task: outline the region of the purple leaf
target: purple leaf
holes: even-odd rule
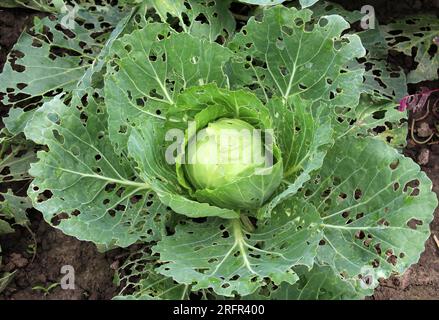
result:
[[[438,89],[430,89],[425,87],[421,87],[421,92],[403,97],[400,101],[398,110],[402,112],[407,110],[411,110],[415,112],[423,108],[425,105],[430,95],[434,92],[439,91],[439,87]]]

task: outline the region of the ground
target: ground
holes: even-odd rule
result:
[[[13,281],[0,295],[0,300],[5,299],[111,299],[117,292],[117,288],[113,283],[114,271],[126,255],[121,249],[107,253],[99,253],[94,245],[65,235],[47,225],[38,212],[30,212],[32,234],[24,228],[18,228],[14,234],[0,237],[0,241],[3,251],[3,265],[1,271],[17,270]],[[412,266],[402,277],[394,277],[381,283],[370,299],[439,299],[439,246],[433,238],[433,234],[439,238],[439,210],[436,210],[435,219],[431,225],[432,235],[426,244],[426,248],[419,262]],[[0,10],[0,71],[7,55],[24,28],[31,23],[34,12],[23,10]],[[435,192],[439,195],[439,144],[431,145],[418,145],[409,137],[405,153],[419,163],[433,182]],[[408,13],[412,14],[414,10],[428,12],[434,7],[439,8],[439,1],[428,1],[410,0],[400,1],[396,10],[386,1],[366,1],[375,6],[379,18],[384,21],[390,17],[385,13],[400,14]],[[61,290],[58,284],[62,278],[61,269],[62,265],[71,265],[75,270],[76,290]],[[423,121],[431,126],[433,121],[439,121],[432,113],[425,120],[415,122],[418,129]],[[348,9],[359,9],[360,3],[356,2]],[[439,82],[426,84],[438,88]],[[4,113],[5,109],[0,103],[0,113]],[[413,92],[417,90],[418,86],[409,88]],[[32,249],[36,244],[36,254]]]

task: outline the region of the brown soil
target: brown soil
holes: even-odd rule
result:
[[[118,291],[113,282],[114,269],[119,263],[120,249],[106,254],[99,253],[93,244],[79,241],[48,226],[37,212],[32,211],[30,214],[32,234],[24,228],[18,228],[14,234],[0,237],[0,241],[3,251],[3,265],[0,272],[17,270],[15,276],[9,287],[0,294],[0,300],[5,299],[110,299]],[[433,235],[439,238],[439,210],[436,210],[435,220],[431,223],[432,235],[426,244],[426,249],[418,263],[410,268],[403,276],[389,279],[383,282],[370,299],[384,300],[389,299],[439,299],[439,245],[433,240]],[[1,70],[7,54],[35,13],[24,10],[0,10],[0,70]],[[439,145],[421,146],[409,141],[405,153],[418,162],[422,149],[428,148],[429,152],[428,159],[422,159],[426,164],[422,166],[432,180],[435,192],[439,195]],[[52,285],[60,282],[62,277],[61,268],[65,265],[71,265],[75,271],[75,290],[63,290],[57,285],[47,293],[38,288],[48,288]],[[400,0],[397,7],[409,10],[409,14],[413,14],[414,10],[429,12],[433,8],[439,7],[436,1]],[[388,13],[393,13],[394,6],[390,8],[386,1],[377,1],[376,13],[384,17]],[[431,126],[439,121],[431,115],[425,121]],[[427,84],[431,87],[439,88],[439,82]],[[356,2],[350,9],[358,9],[360,4]],[[31,249],[36,245],[35,257]],[[414,92],[419,86],[410,88]]]

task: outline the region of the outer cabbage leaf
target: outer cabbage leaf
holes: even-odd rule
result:
[[[297,9],[276,6],[265,10],[261,21],[251,18],[241,32],[237,34],[229,46],[235,53],[234,61],[230,68],[230,80],[232,87],[249,87],[267,102],[272,95],[280,96],[285,102],[294,96],[298,95],[304,99],[314,101],[324,101],[332,106],[343,105],[354,105],[358,103],[360,90],[363,80],[364,71],[360,69],[350,70],[346,67],[349,61],[364,56],[365,51],[358,36],[354,35],[341,35],[343,31],[350,26],[341,16],[334,15],[321,17],[315,24],[311,19],[312,12],[306,9],[298,11]]]
[[[133,253],[118,270],[116,274],[115,281],[116,285],[122,286],[120,293],[112,299],[117,300],[179,300],[188,299],[190,291],[187,285],[177,283],[170,278],[156,273],[154,269],[157,263],[156,258],[152,257],[149,251],[144,248],[137,252]]]
[[[387,25],[383,27],[385,31],[385,38],[388,44],[392,49],[403,53],[408,56],[414,55],[414,59],[417,64],[416,69],[409,72],[406,79],[410,83],[417,83],[422,81],[438,79],[439,57],[437,50],[438,44],[437,39],[439,32],[439,23],[438,18],[434,15],[421,15],[417,16],[411,16],[404,20],[399,20]]]
[[[196,38],[186,33],[176,34],[170,31],[168,25],[151,23],[144,28],[123,37],[115,42],[113,51],[114,57],[113,62],[115,66],[108,76],[105,83],[105,94],[109,115],[109,127],[110,137],[115,146],[116,150],[124,150],[134,121],[155,117],[161,119],[165,119],[166,110],[175,104],[176,97],[183,90],[192,86],[215,82],[220,86],[226,85],[227,79],[223,72],[223,66],[232,54],[229,50],[215,43],[211,43],[203,39]]]
[[[105,40],[105,37],[91,37],[92,33],[83,25],[86,21],[88,29],[91,25],[96,33],[107,32],[101,25],[117,23],[121,13],[116,9],[110,8],[103,13],[90,14],[79,8],[77,21],[71,20],[71,30],[61,26],[61,18],[54,20],[47,18],[41,19],[35,18],[33,27],[30,32],[24,32],[14,47],[0,77],[0,92],[7,93],[3,99],[3,103],[15,105],[20,102],[26,102],[30,100],[53,92],[68,91],[72,90],[83,75],[85,71],[94,61],[102,46],[101,42]]]
[[[26,108],[26,113],[20,109],[11,109],[5,123],[9,131],[14,134],[22,131],[26,123],[32,116],[32,111],[28,111],[32,106],[49,100],[55,93],[76,91],[78,100],[85,94],[85,89],[91,87],[98,88],[102,78],[102,70],[104,66],[104,58],[113,41],[124,29],[131,16],[130,12],[125,13],[117,7],[106,7],[90,5],[83,7],[76,6],[74,11],[75,17],[66,21],[62,14],[56,19],[45,18],[43,19],[35,18],[33,28],[28,32],[23,33],[9,55],[3,71],[0,75],[0,93],[4,94],[2,103]],[[115,30],[110,34],[113,25],[116,26]],[[93,11],[86,11],[93,7]],[[88,29],[93,28],[93,33]]]
[[[25,226],[30,224],[26,214],[26,210],[32,207],[30,201],[27,197],[22,195],[21,191],[26,189],[28,181],[32,179],[28,173],[31,163],[36,161],[36,155],[33,149],[35,147],[32,143],[24,141],[23,136],[10,136],[6,130],[2,130],[0,157],[0,182],[7,189],[0,191],[0,234],[13,231],[9,224]],[[10,188],[13,185],[18,195],[14,194]],[[1,219],[6,219],[8,222]]]
[[[177,225],[174,235],[163,238],[152,250],[160,255],[160,260],[165,263],[156,270],[165,276],[169,276],[179,283],[186,284],[193,284],[192,290],[211,288],[219,295],[227,296],[251,294],[266,282],[267,277],[278,285],[283,282],[292,283],[297,281],[298,277],[291,268],[298,265],[312,266],[318,242],[321,238],[320,225],[320,219],[314,207],[304,203],[289,203],[284,207],[285,201],[270,219],[259,221],[256,230],[251,232],[244,229],[238,219],[228,221],[216,218],[210,218],[205,222],[199,223],[191,221],[184,221]]]
[[[200,0],[191,1],[175,0],[147,0],[143,2],[148,7],[153,7],[163,22],[169,22],[175,29],[174,22],[169,16],[174,17],[178,19],[178,26],[185,32],[197,37],[205,38],[213,42],[221,37],[224,40],[234,34],[236,27],[235,19],[229,10],[231,0],[214,0],[210,1]]]
[[[341,277],[335,274],[330,267],[314,265],[311,271],[303,267],[294,268],[300,278],[294,285],[283,284],[276,288],[267,287],[254,294],[243,298],[248,299],[264,300],[268,299],[273,300],[348,300],[361,299],[373,292],[373,290],[359,287],[355,281],[341,279]]]
[[[379,139],[398,149],[402,149],[406,144],[407,130],[406,113],[400,112],[397,104],[388,100],[383,97],[380,99],[363,94],[357,107],[355,108],[334,108],[337,120],[334,127],[336,127],[337,137],[350,135],[365,136],[374,136]]]
[[[304,183],[310,179],[313,171],[320,169],[326,154],[327,149],[333,144],[333,131],[330,121],[321,119],[310,112],[310,102],[301,100],[299,97],[294,97],[291,106],[282,105],[279,98],[270,100],[268,106],[273,119],[273,125],[278,144],[282,152],[284,164],[284,185],[272,199],[263,207],[259,210],[258,217],[268,217],[273,209],[282,201],[290,197],[294,196]]]
[[[107,248],[114,246],[127,246],[139,240],[149,241],[159,239],[170,211],[156,199],[154,194],[148,192],[149,186],[141,182],[135,181],[134,171],[125,157],[114,152],[107,133],[107,117],[104,107],[90,96],[86,107],[82,106],[65,106],[59,97],[55,97],[51,102],[46,103],[35,112],[34,116],[25,129],[26,137],[39,144],[46,145],[50,151],[39,151],[38,156],[39,162],[31,166],[30,174],[35,178],[28,191],[35,207],[42,212],[45,219],[60,230],[81,240],[87,240]]]
[[[383,95],[389,99],[397,101],[407,94],[406,76],[402,69],[392,64],[388,63],[388,47],[384,38],[385,33],[375,18],[375,24],[372,28],[356,33],[361,39],[363,45],[367,51],[365,57],[349,64],[351,68],[365,68],[364,79],[363,86],[359,89],[365,93],[379,96]],[[338,4],[325,1],[321,1],[313,7],[313,17],[320,17],[326,15],[336,14],[340,15],[350,23],[354,30],[355,28],[354,24],[360,22],[361,19],[366,18],[364,14],[356,10],[352,11],[348,11]]]
[[[318,176],[303,187],[303,195],[309,202],[314,203],[322,218],[324,228],[324,240],[320,244],[317,258],[320,263],[328,264],[337,274],[341,274],[344,278],[352,278],[358,280],[369,276],[376,286],[379,278],[390,276],[392,272],[402,273],[412,264],[416,262],[424,248],[424,244],[430,233],[429,224],[433,217],[433,212],[437,205],[436,195],[431,191],[431,182],[415,163],[410,159],[405,157],[383,142],[373,138],[355,138],[351,136],[339,139],[329,152]]]

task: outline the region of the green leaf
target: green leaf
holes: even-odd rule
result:
[[[116,283],[118,286],[122,285],[122,289],[118,295],[112,298],[115,300],[185,300],[189,298],[190,291],[187,285],[177,283],[170,278],[156,273],[154,270],[157,260],[143,249],[130,256],[118,270]],[[128,294],[128,291],[133,293]]]
[[[1,4],[0,2],[0,7],[7,8],[22,8],[40,11],[53,13],[58,12],[59,8],[59,7],[54,4],[59,3],[59,0],[58,1],[48,0],[2,0]]]
[[[26,226],[30,224],[28,217],[27,219],[26,210],[32,208],[32,204],[29,198],[25,197],[15,196],[12,191],[9,189],[7,193],[2,193],[1,196],[5,199],[2,201],[0,201],[0,217],[3,217],[9,220],[14,221],[14,225]],[[0,220],[0,223],[2,223],[2,220]]]
[[[204,38],[213,42],[220,38],[225,40],[233,35],[236,29],[236,23],[234,18],[229,9],[231,2],[230,0],[198,1],[168,0],[147,0],[143,3],[149,7],[153,7],[163,22],[168,22],[171,26],[175,28],[175,19],[169,19],[174,16],[178,21],[178,27],[185,32],[197,37]]]
[[[191,217],[198,217],[219,216],[225,218],[237,218],[238,214],[235,211],[212,206],[207,203],[198,202],[190,199],[178,182],[175,170],[175,165],[171,164],[166,161],[166,148],[165,131],[162,123],[155,123],[150,118],[148,121],[140,123],[132,132],[128,141],[128,150],[129,154],[136,162],[139,175],[156,192],[162,203],[170,207],[176,212]]]
[[[302,8],[307,8],[312,6],[320,0],[299,0],[300,3]]]
[[[13,273],[7,272],[5,273],[0,276],[0,293],[5,289],[12,280],[14,278],[15,272],[16,271],[12,272]],[[1,249],[0,251],[1,253]]]
[[[367,51],[366,56],[358,61],[353,61],[348,63],[351,71],[360,68],[365,69],[363,86],[359,89],[363,92],[380,97],[384,95],[388,99],[398,101],[407,94],[407,90],[406,77],[404,71],[399,67],[387,62],[389,48],[384,37],[385,35],[381,25],[376,21],[374,27],[361,32],[351,31],[360,37],[363,45]],[[313,7],[313,17],[318,18],[327,15],[337,14],[341,16],[351,24],[351,28],[354,30],[356,25],[366,16],[358,10],[350,11],[346,10],[340,5],[325,1],[321,1]]]
[[[17,225],[26,226],[30,223],[26,214],[26,210],[32,207],[30,199],[25,196],[19,196],[14,194],[10,188],[13,187],[19,195],[27,186],[27,181],[31,179],[28,173],[31,163],[36,161],[36,155],[33,149],[35,147],[32,143],[24,141],[23,136],[11,136],[4,128],[0,133],[1,138],[0,161],[0,181],[5,190],[0,190],[0,234],[14,232],[12,226]]]
[[[286,1],[287,0],[239,0],[240,2],[255,5],[266,6],[277,5],[275,4],[280,4]],[[305,1],[307,0],[303,0],[301,1]]]
[[[439,22],[436,16],[426,14],[424,15],[411,16],[403,20],[398,20],[383,27],[385,32],[385,39],[387,43],[392,49],[403,53],[408,56],[413,56],[417,65],[415,70],[410,71],[407,77],[408,83],[416,83],[428,80],[436,80],[438,77],[439,59],[438,54],[434,49],[438,45],[433,42],[439,33]]]
[[[45,220],[64,232],[81,240],[87,240],[107,248],[114,246],[126,247],[139,240],[149,241],[160,239],[167,217],[170,213],[149,190],[149,185],[136,181],[133,170],[125,157],[115,153],[108,138],[106,125],[107,119],[104,106],[95,101],[93,97],[89,96],[87,106],[65,106],[60,97],[56,97],[36,111],[32,119],[25,128],[27,138],[48,147],[49,151],[39,151],[38,156],[39,162],[31,166],[30,174],[35,178],[28,191],[35,207],[42,212]]]
[[[12,141],[3,142],[1,146],[7,150],[2,154],[0,154],[0,181],[5,184],[7,183],[18,182],[30,179],[28,172],[31,163],[36,161],[35,153],[32,149],[33,145],[29,143],[25,144],[15,144],[13,139]]]
[[[371,294],[373,290],[367,290],[357,286],[359,285],[351,280],[344,280],[334,273],[330,267],[314,265],[311,271],[303,267],[294,268],[300,278],[294,285],[283,284],[276,289],[268,288],[263,288],[256,294],[244,297],[246,299],[267,300],[265,299],[276,300],[351,300],[362,299],[367,294]]]
[[[11,227],[9,223],[3,220],[0,220],[0,235],[11,233],[15,232],[15,230]]]
[[[110,137],[117,151],[125,148],[134,120],[153,118],[163,119],[167,109],[175,104],[176,97],[181,91],[192,86],[215,82],[220,86],[227,85],[227,79],[223,72],[223,66],[232,54],[229,50],[215,43],[211,43],[203,39],[193,37],[185,33],[177,34],[169,31],[169,27],[162,24],[148,24],[144,29],[138,30],[116,41],[113,50],[114,58],[112,63],[116,65],[106,78],[105,87],[106,102],[109,114],[109,127]]]
[[[44,18],[44,19],[35,18],[34,27],[28,32],[23,33],[11,52],[0,76],[0,93],[4,93],[3,103],[28,109],[33,105],[43,103],[56,93],[64,92],[69,93],[75,89],[78,94],[85,94],[85,89],[91,87],[99,88],[99,81],[102,81],[102,70],[105,65],[103,61],[113,40],[123,31],[131,15],[123,12],[117,7],[105,7],[87,4],[82,7],[76,6],[70,9],[73,16],[66,20],[64,16],[60,15],[55,19]],[[11,133],[17,133],[22,131],[26,122],[33,116],[31,111],[24,112],[11,109],[9,117],[5,122],[7,127]],[[113,33],[109,31],[108,25],[117,25]]]
[[[177,282],[183,284],[193,284],[192,291],[211,287],[217,294],[225,296],[247,295],[252,293],[265,283],[265,278],[269,278],[277,285],[283,282],[294,283],[298,278],[291,268],[297,265],[312,266],[318,242],[321,238],[319,227],[320,219],[313,206],[303,203],[289,203],[288,206],[282,207],[269,219],[259,222],[256,231],[251,232],[244,229],[238,220],[229,221],[215,218],[209,219],[205,222],[199,223],[191,221],[184,221],[177,225],[174,235],[163,238],[152,250],[160,255],[160,260],[165,263],[156,270],[161,274],[172,277]]]
[[[275,134],[278,138],[278,143],[283,155],[284,163],[284,189],[279,192],[272,200],[259,210],[259,216],[265,217],[269,217],[272,210],[281,202],[290,197],[294,196],[302,185],[311,178],[310,174],[321,167],[327,150],[333,142],[332,137],[333,132],[329,121],[321,122],[319,118],[312,115],[309,109],[310,101],[303,101],[299,98],[295,97],[291,107],[284,106],[272,98],[268,105],[274,121]]]
[[[306,9],[300,10],[277,6],[265,10],[262,21],[251,18],[247,24],[228,46],[235,52],[234,62],[230,68],[230,80],[232,87],[249,87],[267,102],[271,96],[277,95],[282,98],[284,102],[297,95],[306,100],[327,102],[330,106],[345,105],[354,105],[358,103],[360,90],[363,80],[363,69],[350,70],[346,67],[349,62],[364,55],[365,51],[358,36],[354,35],[341,35],[343,31],[349,28],[349,23],[339,16],[335,15],[322,17],[317,23],[311,20],[312,11]]]
[[[19,108],[10,108],[8,116],[3,118],[3,122],[4,122],[7,129],[11,134],[16,135],[24,131],[24,129],[27,123],[33,116],[35,109],[28,111],[24,111],[23,109]]]
[[[379,99],[366,95],[362,95],[360,102],[356,108],[350,109],[344,108],[336,109],[337,118],[343,122],[337,121],[339,137],[348,135],[367,136],[374,136],[379,139],[398,149],[403,149],[406,144],[406,138],[408,133],[406,120],[407,114],[398,110],[396,103],[385,100]]]
[[[345,137],[337,141],[333,148],[329,151],[321,170],[317,176],[303,187],[303,195],[307,200],[315,205],[321,216],[324,223],[324,241],[319,247],[317,259],[322,263],[328,264],[337,273],[346,278],[353,278],[358,281],[369,275],[376,286],[379,278],[389,277],[392,272],[403,273],[409,266],[418,261],[420,254],[424,249],[424,244],[430,234],[429,225],[433,217],[433,212],[437,205],[436,195],[431,191],[432,186],[431,182],[415,163],[381,141],[373,138],[363,138]]]
[[[365,77],[365,81],[362,90],[364,92],[378,96],[383,95],[392,100],[398,101],[407,94],[407,89],[406,76],[403,70],[399,67],[388,62],[388,54],[389,48],[386,44],[383,28],[376,23],[375,28],[358,33],[367,52],[367,54],[362,64],[366,68]]]

